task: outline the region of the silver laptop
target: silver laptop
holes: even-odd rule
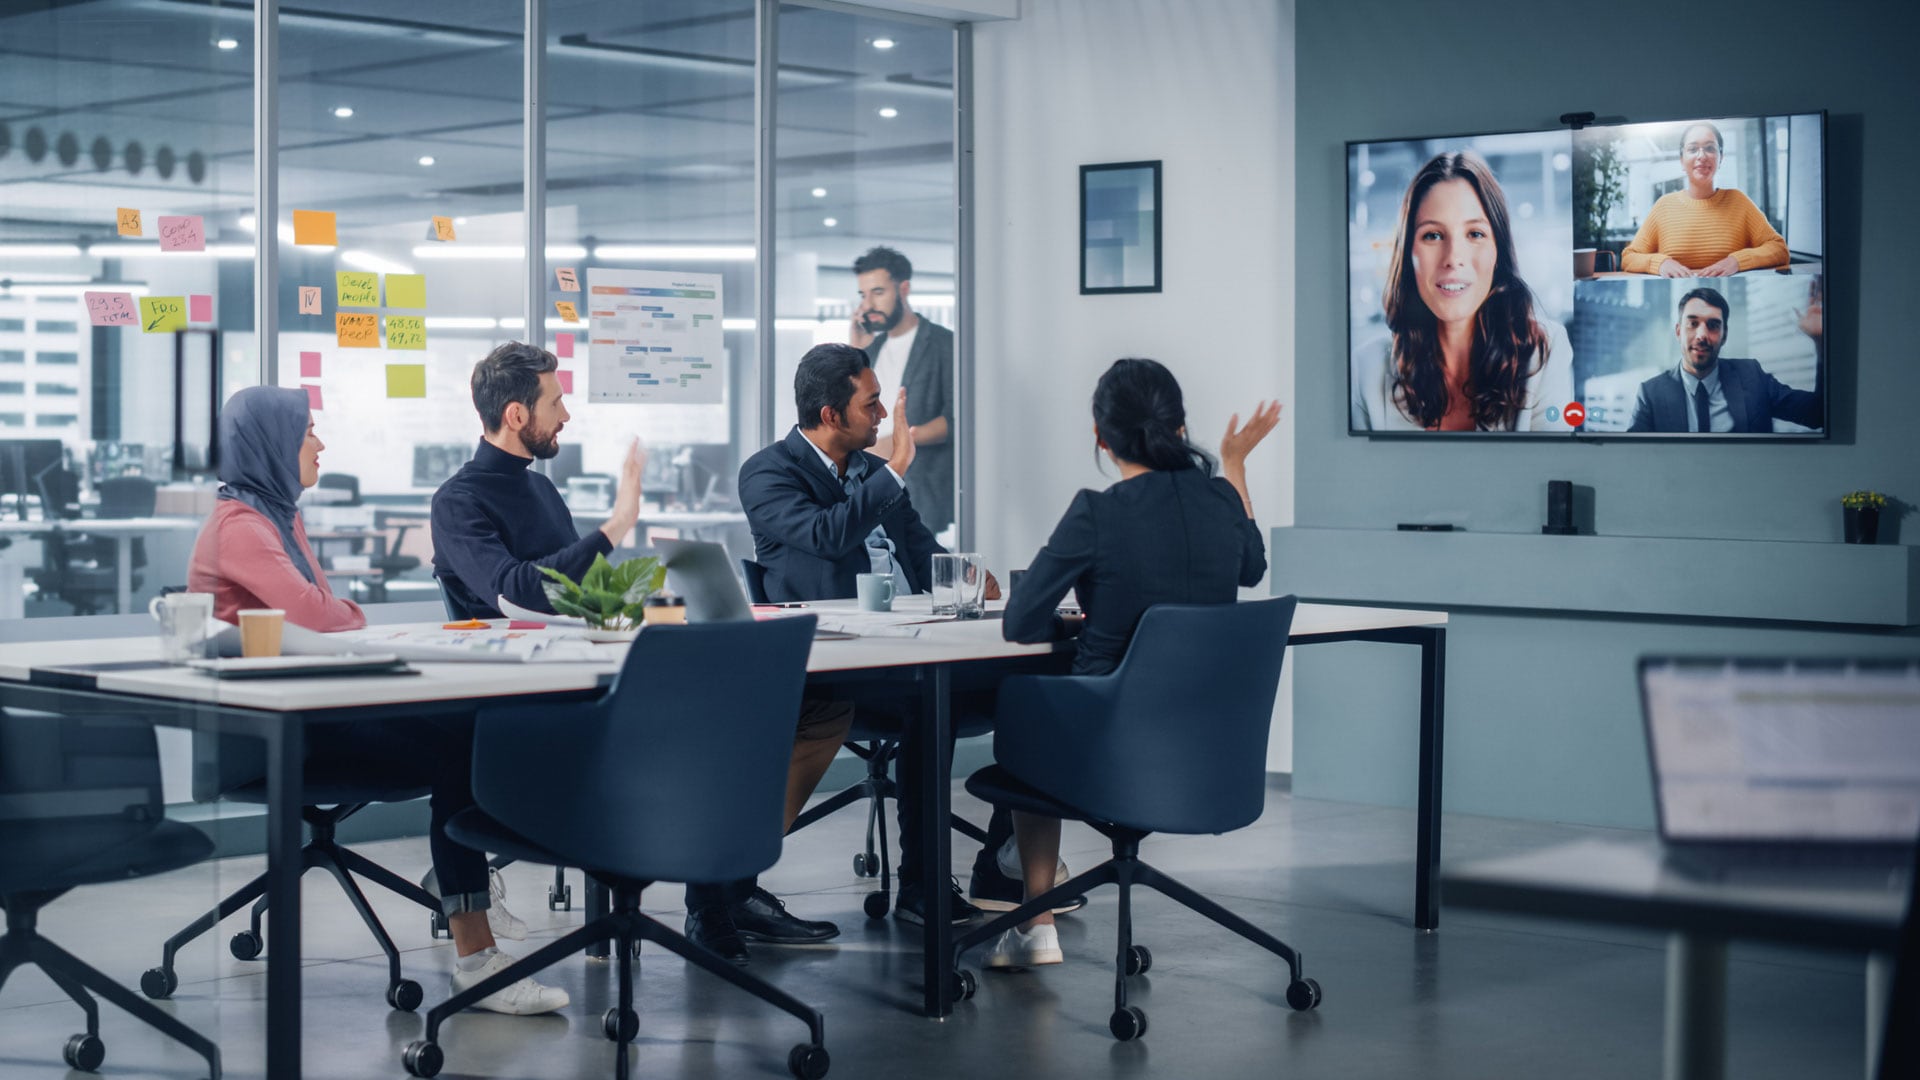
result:
[[[1660,835],[1680,868],[1711,872],[1744,866],[1849,865],[1871,868],[1911,866],[1912,847],[1920,837],[1920,660],[1747,659],[1724,657],[1645,657],[1638,666]]]
[[[735,575],[732,563],[723,546],[712,542],[660,539],[651,543],[666,569],[668,587],[685,599],[689,623],[751,621],[756,617],[740,579]],[[852,638],[853,634],[816,628],[815,640],[840,640]]]

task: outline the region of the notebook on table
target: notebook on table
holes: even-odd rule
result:
[[[1920,660],[1834,660],[1656,656],[1641,658],[1638,674],[1660,834],[1672,866],[1687,873],[1721,876],[1738,870],[1849,867],[1868,873],[1895,872],[1912,867],[1913,846],[1920,837]]]

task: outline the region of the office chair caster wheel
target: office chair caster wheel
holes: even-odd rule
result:
[[[430,918],[430,939],[435,940],[443,938],[451,939],[450,925],[447,916],[443,913],[435,913]]]
[[[249,961],[257,959],[263,951],[263,943],[259,935],[250,930],[244,930],[237,933],[230,939],[229,948],[231,954],[236,960]]]
[[[951,977],[951,997],[956,1002],[969,1000],[973,998],[977,990],[977,982],[974,973],[969,969],[960,968],[954,971]]]
[[[406,1012],[414,1012],[422,1004],[424,997],[423,988],[416,982],[409,979],[401,979],[389,987],[386,995],[388,1004],[395,1010]]]
[[[630,1043],[637,1037],[639,1029],[639,1017],[633,1009],[620,1010],[617,1006],[607,1010],[603,1015],[603,1030],[608,1040],[623,1044]]]
[[[88,1072],[96,1072],[104,1061],[104,1044],[98,1037],[84,1033],[72,1036],[67,1042],[63,1050],[63,1056],[66,1063],[72,1069]]]
[[[878,891],[868,893],[863,902],[863,908],[866,915],[872,919],[879,919],[886,916],[890,907],[890,902],[887,893]]]
[[[790,1072],[801,1080],[820,1080],[827,1075],[830,1065],[830,1057],[825,1047],[809,1044],[798,1044],[790,1051],[788,1065]]]
[[[1147,947],[1139,945],[1132,945],[1128,950],[1125,968],[1127,976],[1143,975],[1152,969],[1152,954]]]
[[[407,1046],[403,1053],[403,1066],[410,1075],[418,1077],[435,1077],[444,1065],[444,1056],[437,1043],[425,1041],[414,1041]]]
[[[560,887],[549,885],[547,900],[547,905],[550,911],[571,911],[572,899],[572,889],[570,884]]]
[[[871,853],[861,852],[855,854],[853,858],[854,873],[860,877],[874,877],[878,875],[878,856]]]
[[[163,968],[153,968],[143,973],[140,983],[142,992],[151,999],[162,1000],[170,998],[178,986],[178,977],[172,970]]]
[[[1286,992],[1286,1001],[1291,1008],[1297,1011],[1306,1011],[1316,1008],[1322,1001],[1322,991],[1317,981],[1311,978],[1303,978],[1290,983]]]
[[[1143,1037],[1148,1027],[1147,1015],[1139,1007],[1130,1005],[1119,1008],[1111,1015],[1109,1025],[1110,1031],[1117,1040],[1124,1042]]]

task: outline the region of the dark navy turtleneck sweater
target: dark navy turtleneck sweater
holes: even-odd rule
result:
[[[503,595],[517,605],[544,612],[553,610],[541,586],[549,580],[538,568],[551,567],[579,582],[596,557],[613,549],[603,531],[594,528],[582,539],[574,528],[571,514],[550,479],[529,469],[532,460],[505,452],[482,439],[473,458],[435,492],[431,509],[434,574],[452,601],[470,617],[498,618],[496,598]]]

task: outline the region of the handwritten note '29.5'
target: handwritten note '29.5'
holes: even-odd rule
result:
[[[138,312],[132,294],[123,292],[102,292],[88,291],[83,294],[91,325],[98,326],[129,326],[139,324]]]

